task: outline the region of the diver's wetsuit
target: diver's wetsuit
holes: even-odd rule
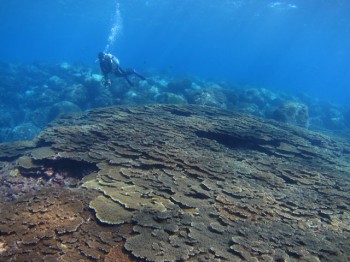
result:
[[[128,77],[130,75],[135,75],[142,79],[142,80],[146,80],[146,78],[141,75],[134,70],[135,69],[130,69],[124,70],[120,67],[119,62],[119,61],[116,57],[111,54],[108,54],[101,52],[98,55],[100,67],[105,79],[105,85],[108,86],[111,84],[109,77],[109,73],[113,73],[115,76],[120,77],[124,77],[129,84],[130,86],[134,86]]]

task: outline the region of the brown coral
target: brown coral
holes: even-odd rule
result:
[[[346,141],[329,137],[273,121],[268,121],[241,114],[235,114],[215,108],[188,106],[155,106],[109,108],[99,109],[77,115],[59,119],[30,145],[18,149],[14,144],[1,147],[16,160],[18,172],[34,170],[39,177],[51,167],[64,169],[68,177],[80,178],[89,173],[74,191],[61,188],[54,190],[62,199],[48,195],[45,199],[41,193],[29,199],[31,203],[38,197],[33,207],[26,201],[8,206],[19,205],[22,215],[10,213],[13,220],[1,213],[1,231],[2,255],[6,258],[17,252],[13,247],[15,239],[21,243],[20,251],[32,250],[51,259],[61,256],[65,259],[82,257],[92,260],[101,260],[116,253],[123,257],[121,244],[135,259],[153,261],[201,260],[205,261],[224,260],[231,261],[250,260],[254,261],[299,260],[318,261],[349,260],[350,217],[347,211],[350,207],[350,182],[348,178],[350,171],[350,144]],[[44,224],[37,225],[35,217],[42,217]],[[54,217],[50,225],[44,218],[49,215]],[[36,227],[50,229],[33,232]],[[0,155],[5,162],[12,160]],[[92,214],[102,223],[97,224]],[[83,202],[79,205],[77,199],[83,198]],[[26,232],[22,237],[17,233],[22,231]],[[86,211],[90,205],[92,213]]]

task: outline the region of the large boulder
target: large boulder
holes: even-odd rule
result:
[[[36,126],[32,123],[22,123],[22,124],[15,126],[12,130],[9,141],[10,140],[14,141],[23,140],[31,140],[42,130]]]
[[[350,110],[349,110],[345,112],[344,116],[345,124],[350,127]]]
[[[13,121],[11,114],[7,111],[3,110],[0,110],[0,128],[5,127],[9,127]]]
[[[177,80],[169,82],[167,85],[167,90],[170,92],[175,93],[177,94],[182,93],[187,89],[191,89],[192,85],[192,81],[188,79],[180,79],[182,80]]]
[[[186,93],[186,96],[188,100],[191,104],[195,104],[199,105],[216,107],[225,109],[226,107],[227,109],[227,98],[223,92],[220,89],[207,87],[206,88],[202,88],[197,90],[191,90]]]
[[[75,84],[67,88],[67,92],[65,94],[65,100],[69,101],[79,106],[80,107],[84,107],[87,103],[87,91],[85,86],[81,84]]]
[[[157,101],[163,104],[187,104],[187,102],[186,97],[185,99],[183,95],[173,94],[175,93],[164,92],[156,97]]]
[[[340,109],[336,107],[330,107],[323,113],[322,118],[322,122],[324,127],[328,129],[335,130],[337,130],[345,128],[345,124],[346,120],[345,121],[344,116]]]
[[[54,119],[58,116],[62,114],[76,112],[80,112],[81,110],[77,105],[71,102],[67,101],[63,101],[55,104],[54,105],[50,110],[48,116],[48,121],[50,121]]]
[[[308,127],[309,119],[308,107],[304,104],[296,102],[286,102],[274,111],[272,115],[272,118],[278,121],[291,124],[297,125],[303,127]]]

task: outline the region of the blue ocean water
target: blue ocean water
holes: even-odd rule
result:
[[[305,92],[315,96],[345,103],[350,97],[350,15],[350,3],[344,0],[326,1],[322,0],[294,1],[248,0],[244,1],[224,0],[218,1],[200,0],[118,0],[123,21],[123,27],[111,49],[125,63],[139,67],[170,68],[175,72],[216,79],[224,79],[243,84],[265,86],[270,88]],[[39,0],[13,0],[0,2],[0,60],[11,61],[80,61],[91,64],[95,60],[97,52],[105,47],[115,17],[116,1],[112,0],[99,1],[95,0],[60,0],[55,1]]]
[[[123,104],[156,103],[191,103],[221,107],[289,122],[276,111],[283,104],[305,112],[302,126],[315,130],[326,129],[348,134],[350,125],[350,109],[348,103],[350,96],[350,3],[344,0],[273,1],[269,0],[222,0],[218,1],[200,0],[104,0],[59,0],[53,1],[41,0],[13,1],[0,1],[0,142],[33,138],[50,121],[60,113],[84,110],[95,107]],[[107,91],[98,77],[100,70],[96,58],[99,51],[107,51],[116,55],[124,67],[133,67],[148,77],[151,82],[137,84],[137,88],[130,89],[123,81],[113,80],[114,86]],[[187,79],[198,79],[192,85]],[[217,83],[226,90],[217,90]],[[291,104],[287,102],[303,103],[307,105]]]

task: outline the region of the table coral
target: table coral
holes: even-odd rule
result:
[[[74,189],[58,188],[47,190],[16,202],[9,202],[0,214],[1,243],[6,243],[1,256],[7,258],[14,256],[19,259],[25,250],[34,250],[37,256],[55,258],[82,258],[100,261],[114,253],[118,254],[124,259],[134,259],[148,261],[248,261],[280,261],[284,260],[329,261],[345,261],[350,259],[350,216],[348,211],[350,207],[350,145],[348,141],[327,136],[277,122],[209,107],[155,105],[151,106],[102,108],[71,116],[62,117],[54,122],[31,143],[26,145],[7,144],[1,145],[0,158],[5,163],[18,163],[2,165],[3,173],[13,166],[19,174],[24,173],[28,176],[47,177],[46,171],[61,169],[66,175],[64,179],[70,178],[81,179]],[[54,218],[50,225],[48,217]],[[37,231],[33,228],[47,229]],[[16,216],[11,210],[17,210]]]

